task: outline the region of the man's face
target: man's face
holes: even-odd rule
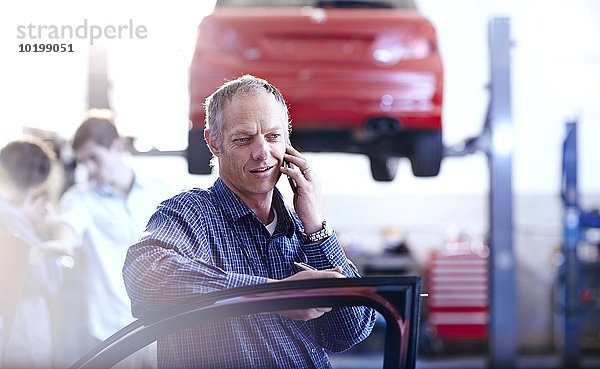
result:
[[[101,185],[112,183],[115,175],[116,164],[120,154],[114,143],[111,147],[107,148],[93,141],[87,141],[76,150],[75,154],[78,165],[83,165],[86,169],[89,176],[89,180]]]
[[[260,201],[264,200],[266,195],[270,196],[281,174],[279,168],[282,164],[286,149],[287,133],[287,122],[285,112],[283,108],[271,93],[265,91],[255,94],[234,96],[232,100],[223,108],[223,138],[215,153],[218,157],[220,176],[225,184],[244,200],[248,198]]]

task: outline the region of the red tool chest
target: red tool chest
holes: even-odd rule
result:
[[[425,279],[425,290],[429,296],[425,299],[426,323],[432,338],[446,341],[457,340],[482,341],[487,339],[487,329],[489,317],[488,310],[488,260],[487,256],[470,253],[450,253],[446,251],[434,251],[431,256],[426,266]]]

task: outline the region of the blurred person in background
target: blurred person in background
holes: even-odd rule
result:
[[[59,201],[59,219],[58,238],[78,249],[81,260],[76,260],[82,272],[85,328],[85,332],[79,332],[83,346],[77,356],[91,349],[117,331],[133,321],[130,304],[121,275],[123,265],[128,247],[137,240],[158,203],[172,194],[171,186],[162,180],[147,178],[134,171],[126,161],[126,148],[112,120],[104,117],[92,117],[85,120],[76,131],[72,144],[77,166],[87,172],[88,180],[74,185],[65,192]],[[132,357],[123,367],[156,367],[156,348],[151,346]]]
[[[58,291],[62,280],[61,256],[68,254],[68,250],[57,243],[48,240],[52,231],[52,217],[48,210],[47,191],[48,179],[53,166],[54,154],[42,141],[31,138],[9,142],[0,152],[0,231],[14,236],[19,242],[8,241],[0,246],[0,257],[8,257],[8,243],[18,246],[29,246],[30,250],[28,263],[22,263],[25,267],[23,285],[17,287],[20,292],[20,298],[15,302],[16,310],[7,313],[0,329],[0,343],[2,343],[3,363],[6,368],[46,368],[53,367],[51,318],[47,298]],[[13,275],[5,275],[11,268],[6,268],[0,272],[3,283],[17,283],[19,273],[13,270]],[[10,296],[2,295],[0,301],[3,307],[14,304]],[[19,292],[12,296],[16,300],[19,296]],[[12,260],[17,265],[19,260]]]

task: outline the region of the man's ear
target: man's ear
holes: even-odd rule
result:
[[[219,151],[218,146],[217,146],[215,141],[213,140],[208,131],[204,131],[204,136],[210,150],[215,156],[219,156]]]

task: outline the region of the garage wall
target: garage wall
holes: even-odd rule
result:
[[[600,91],[597,87],[600,83],[600,28],[600,2],[593,0],[536,0],[522,1],[462,0],[450,2],[439,0],[417,0],[418,6],[436,27],[445,68],[445,84],[444,139],[447,144],[453,144],[467,136],[477,134],[480,130],[488,100],[486,88],[488,81],[488,20],[495,15],[510,17],[513,43],[512,58],[512,89],[515,144],[514,185],[516,193],[548,194],[557,192],[560,174],[561,147],[565,120],[577,117],[580,123],[581,187],[584,192],[600,192],[600,175],[592,160],[599,155],[597,145],[600,141]]]

